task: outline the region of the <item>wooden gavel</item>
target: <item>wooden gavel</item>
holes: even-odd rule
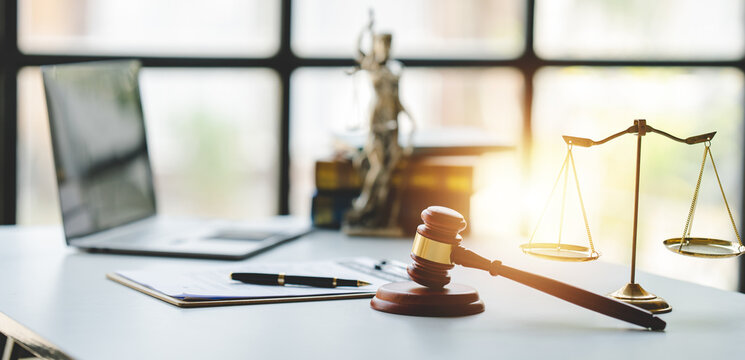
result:
[[[654,330],[662,330],[667,326],[665,322],[648,311],[559,281],[503,265],[500,260],[491,261],[461,246],[462,237],[459,233],[466,228],[466,222],[461,214],[451,209],[438,206],[431,206],[423,211],[421,216],[424,224],[418,226],[411,254],[414,263],[406,269],[412,280],[423,288],[409,282],[393,283],[381,287],[372,302],[372,307],[378,310],[402,314],[430,316],[442,316],[465,315],[483,311],[483,305],[474,289],[456,284],[447,286],[451,281],[448,271],[456,265],[488,271],[491,275],[504,277],[596,312]]]

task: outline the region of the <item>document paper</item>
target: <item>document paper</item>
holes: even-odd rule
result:
[[[255,263],[216,267],[208,270],[189,271],[167,270],[143,270],[117,271],[116,274],[167,296],[186,301],[272,298],[369,293],[374,293],[379,286],[390,282],[408,280],[404,263],[392,261],[378,261],[368,258],[354,258],[350,259],[295,263]],[[322,288],[298,285],[279,286],[246,284],[229,278],[232,272],[279,273],[294,275],[332,277],[368,281],[371,285],[359,287]]]

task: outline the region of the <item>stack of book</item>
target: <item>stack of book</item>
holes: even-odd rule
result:
[[[362,180],[350,160],[337,160],[323,161],[316,161],[315,170],[316,191],[312,199],[311,215],[313,225],[317,227],[338,229],[341,225],[345,214],[352,206],[353,201],[361,192]]]
[[[398,224],[405,233],[414,233],[421,221],[420,217],[421,211],[429,206],[436,205],[449,207],[458,211],[468,219],[470,214],[470,200],[473,193],[473,170],[476,157],[468,156],[436,156],[434,157],[416,157],[408,161],[406,166],[398,168],[391,179],[391,185],[401,196]],[[316,161],[315,177],[317,190],[312,201],[312,220],[315,227],[337,228],[341,226],[345,213],[351,208],[353,200],[359,195],[362,184],[362,179],[350,160],[334,160],[332,161]]]

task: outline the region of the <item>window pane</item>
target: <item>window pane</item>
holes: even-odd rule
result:
[[[374,10],[376,30],[393,33],[393,57],[515,58],[524,50],[525,2],[520,0],[411,0],[407,1],[385,0],[371,1],[321,0],[293,1],[292,38],[292,48],[299,55],[309,57],[352,57],[356,53],[358,32],[368,23],[368,9]]]
[[[742,213],[743,155],[743,74],[733,68],[601,68],[569,67],[543,69],[537,74],[534,108],[534,156],[529,205],[534,224],[555,180],[566,150],[561,135],[571,135],[599,140],[633,125],[633,119],[644,118],[655,128],[682,138],[717,130],[711,147],[727,198],[737,222]],[[662,240],[682,236],[701,162],[705,145],[684,145],[653,133],[643,137],[641,166],[637,265],[643,270],[731,290],[737,286],[737,259],[703,260],[673,254],[663,247]],[[575,147],[573,151],[582,192],[594,241],[604,260],[629,265],[631,252],[636,136],[626,135],[605,144],[588,148]],[[710,164],[704,174],[695,217],[692,235],[736,241],[734,233]],[[574,242],[587,242],[576,193],[571,188],[566,197],[576,202],[567,202],[565,224],[575,225]],[[536,239],[555,241],[557,226],[553,227],[544,221]],[[608,292],[624,284],[609,284]]]
[[[538,0],[536,6],[535,51],[544,58],[643,59],[736,59],[743,57],[745,42],[745,31],[742,13],[745,9],[743,0],[721,0],[709,1],[687,0],[668,0],[656,1],[634,0],[620,2],[583,0]]]
[[[277,51],[279,42],[279,16],[280,2],[276,0],[222,0],[210,1],[190,0],[175,2],[161,0],[132,0],[128,1],[108,0],[87,1],[67,0],[19,0],[19,48],[28,53],[159,55],[216,56],[268,56]]]
[[[54,166],[51,150],[51,142],[47,112],[40,69],[34,66],[33,68],[23,68],[18,74],[18,102],[17,193],[17,223],[25,225],[34,224],[52,224],[61,223],[60,210],[57,194]]]
[[[168,215],[188,215],[240,219],[277,214],[278,172],[277,163],[279,147],[276,140],[279,136],[279,82],[275,73],[269,70],[209,69],[146,69],[140,74],[141,88],[148,133],[148,142],[154,174],[159,212]],[[19,127],[18,222],[22,224],[58,223],[59,216],[47,117],[39,68],[26,68],[19,74]]]
[[[261,69],[145,69],[141,76],[144,107],[147,119],[149,143],[156,180],[159,212],[170,214],[192,214],[240,219],[255,216],[275,215],[277,211],[278,188],[279,130],[279,104],[280,88],[279,79],[273,71]]]
[[[456,69],[451,68],[405,69],[401,81],[401,101],[413,118],[417,125],[415,141],[439,144],[443,142],[466,142],[475,134],[488,142],[514,145],[520,140],[522,125],[522,93],[523,79],[520,73],[514,69],[497,68]],[[348,76],[343,68],[324,69],[300,69],[293,74],[291,101],[291,153],[292,159],[291,184],[291,210],[294,214],[305,215],[310,214],[310,201],[314,188],[313,166],[315,160],[332,156],[336,140],[349,141],[361,145],[365,138],[366,115],[370,102],[371,91],[368,79],[362,74]],[[401,114],[400,119],[403,129],[407,124],[407,118]]]

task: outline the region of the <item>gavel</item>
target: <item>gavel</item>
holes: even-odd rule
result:
[[[413,263],[406,269],[412,281],[387,284],[379,288],[370,305],[375,309],[391,313],[422,316],[458,316],[475,314],[484,311],[484,306],[475,289],[464,285],[450,283],[448,271],[456,265],[488,271],[493,276],[502,276],[587,309],[621,320],[654,330],[663,330],[666,324],[663,320],[646,310],[549,278],[507,266],[498,260],[489,260],[461,246],[462,237],[459,233],[466,228],[466,222],[462,215],[454,210],[439,206],[431,206],[422,212],[421,217],[424,223],[418,226],[411,252]]]

